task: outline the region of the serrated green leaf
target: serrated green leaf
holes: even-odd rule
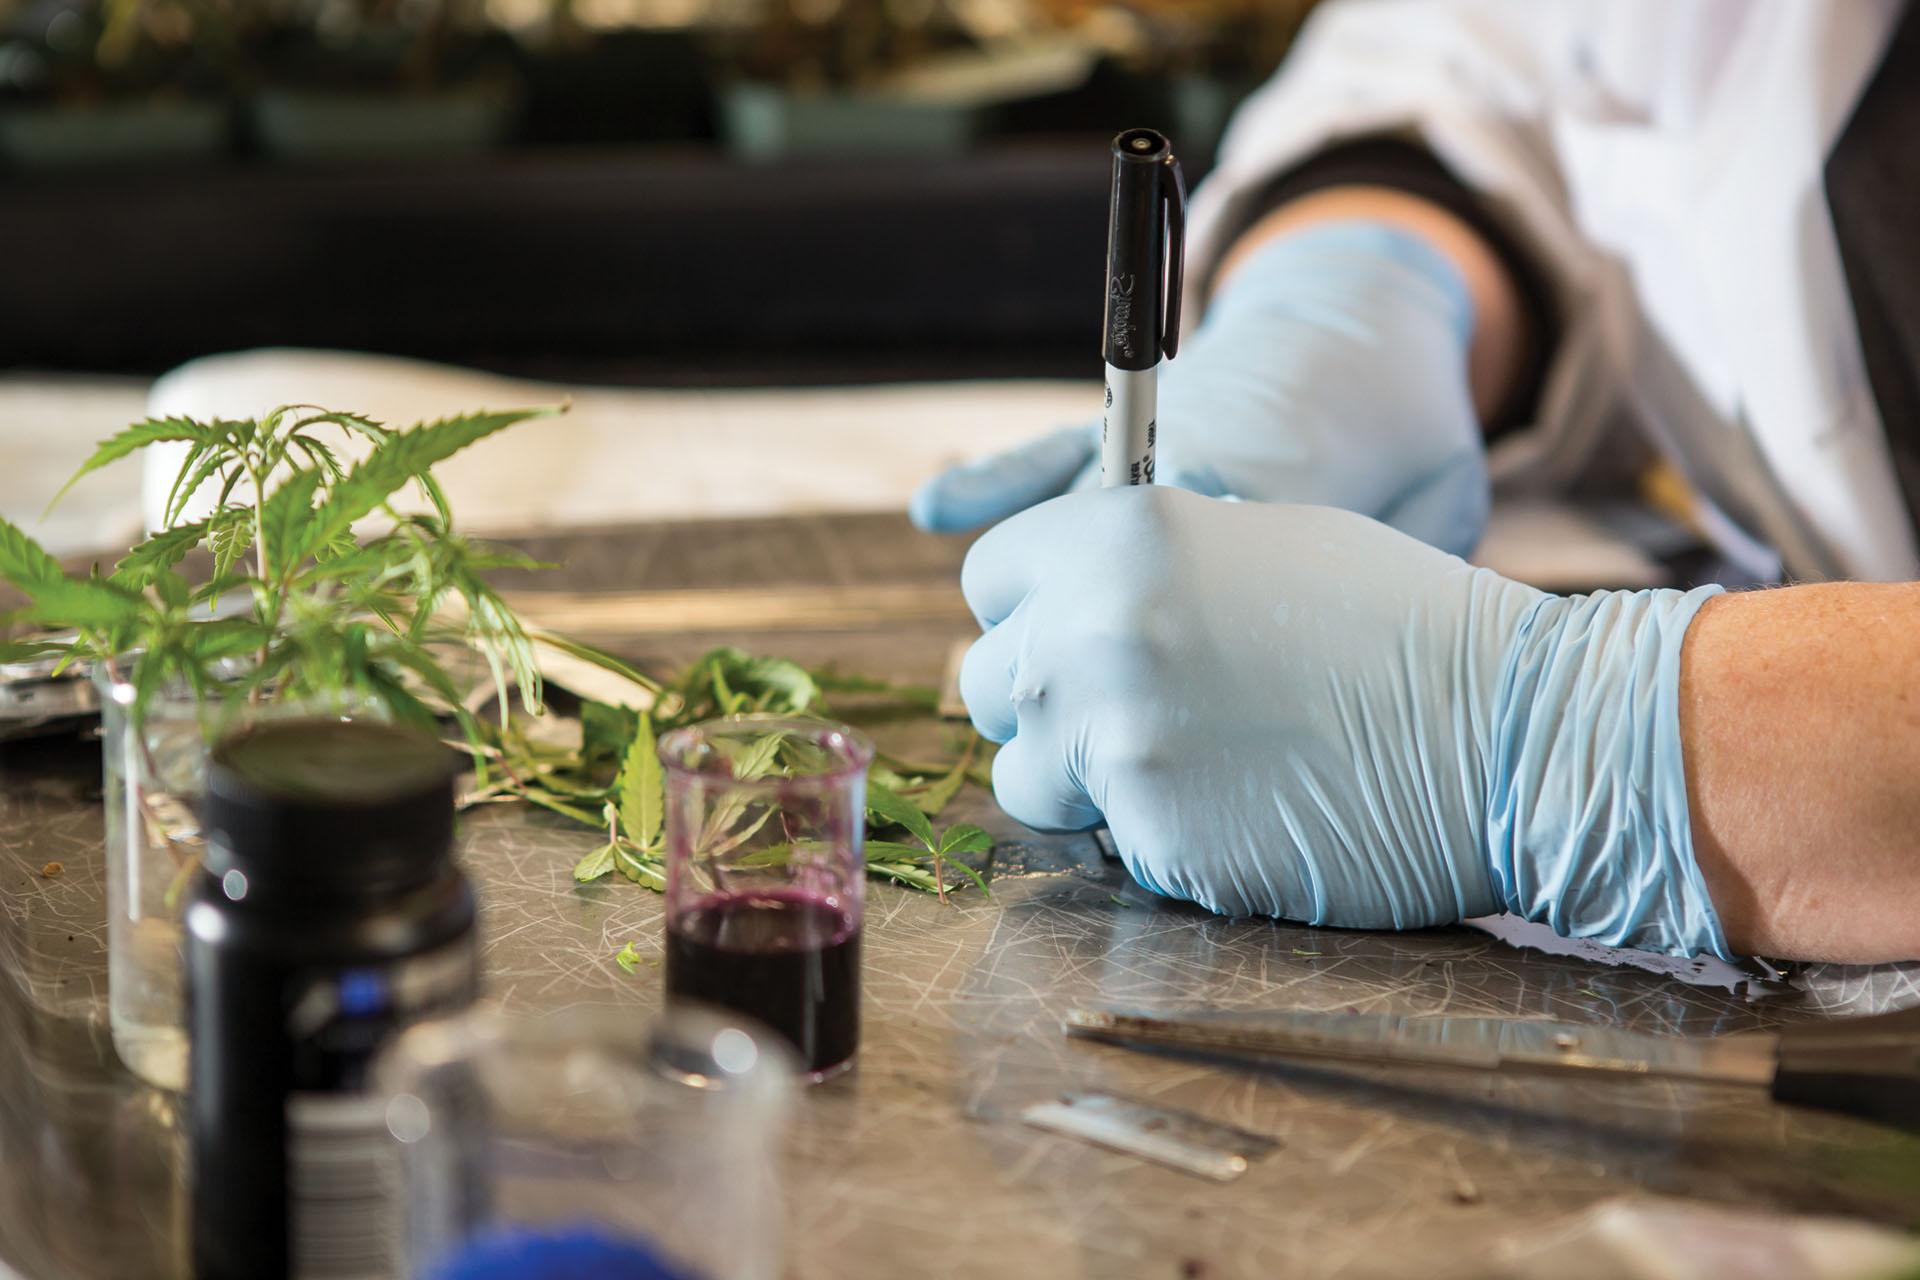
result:
[[[218,580],[226,577],[252,544],[254,529],[250,511],[243,507],[224,507],[207,521],[207,540],[214,557],[214,578]]]
[[[727,677],[725,665],[716,660],[710,667],[709,678],[715,701],[722,715],[731,715],[740,713],[746,701],[746,695],[733,690]]]
[[[451,507],[439,482],[426,470],[415,477],[417,485],[434,508],[443,532],[451,532],[453,519]]]
[[[183,646],[204,665],[256,652],[268,633],[251,618],[229,618],[200,623],[190,627]]]
[[[950,866],[958,871],[970,881],[986,896],[991,897],[991,890],[987,881],[981,873],[966,863],[957,859],[944,857],[936,860],[937,864]]]
[[[366,665],[351,673],[354,686],[371,696],[396,720],[428,732],[437,732],[438,720],[434,712],[399,681],[377,666]]]
[[[53,627],[69,627],[84,630],[103,630],[133,623],[142,616],[145,606],[138,596],[103,579],[80,579],[64,578],[58,581],[42,582],[30,591],[32,604],[22,612],[43,624]]]
[[[296,433],[289,437],[289,444],[300,449],[314,465],[324,473],[329,481],[337,481],[345,477],[346,471],[331,448],[323,442],[303,434]]]
[[[576,864],[572,873],[575,881],[584,883],[593,881],[612,873],[615,865],[614,843],[610,841],[585,854]]]
[[[514,613],[497,594],[477,579],[467,579],[461,588],[469,606],[471,620],[478,625],[480,639],[497,650],[511,668],[524,708],[537,715],[543,708],[544,684],[531,641]]]
[[[773,732],[758,738],[735,754],[731,759],[733,775],[736,780],[747,781],[757,780],[767,775],[777,760],[780,750],[788,735],[784,732]]]
[[[294,472],[274,490],[261,510],[259,523],[269,559],[268,570],[274,582],[279,582],[309,556],[314,546],[313,531],[316,522],[313,501],[323,477],[318,469],[306,469]]]
[[[185,578],[169,568],[154,575],[149,585],[161,602],[171,610],[184,610],[190,605],[192,594],[192,588]]]
[[[627,750],[616,786],[621,825],[629,840],[645,849],[655,849],[660,838],[664,808],[664,773],[657,754],[656,738],[650,714],[642,713],[638,716],[635,735]]]
[[[337,426],[362,435],[378,443],[395,433],[378,421],[366,416],[345,412],[324,410],[298,420],[293,427],[294,432],[300,432],[311,426],[324,424]]]
[[[359,545],[354,535],[349,531],[338,536],[314,548],[313,555],[318,560],[334,560],[350,554],[358,549]]]
[[[218,475],[223,467],[230,465],[234,468],[231,475],[223,480],[219,504],[223,505],[242,474],[242,469],[232,455],[217,447],[209,446],[196,465],[190,461],[191,472],[185,465],[175,482],[176,491],[170,494],[162,521],[170,526],[183,515],[194,494]]]
[[[971,824],[958,824],[948,828],[941,834],[938,844],[939,853],[946,855],[984,853],[991,851],[994,845],[993,837],[982,828]]]
[[[148,445],[165,441],[198,441],[210,439],[212,429],[185,416],[162,419],[149,419],[132,425],[98,444],[95,451],[67,481],[48,503],[47,510],[51,509],[68,490],[83,477]]]
[[[477,413],[431,422],[385,437],[328,495],[316,524],[315,545],[332,540],[383,504],[392,494],[439,462],[484,438],[510,426],[563,411],[562,405],[532,409]]]
[[[929,857],[929,851],[925,848],[899,842],[868,839],[863,844],[864,857],[869,862],[886,862],[901,861],[917,865]]]
[[[459,689],[454,681],[428,650],[401,637],[394,636],[384,642],[379,654],[380,659],[397,665],[409,671],[437,696],[449,711],[461,704]]]
[[[4,518],[0,518],[0,577],[23,592],[32,593],[37,587],[66,580],[67,576],[54,558],[26,533]]]
[[[215,502],[215,507],[227,507],[239,482],[245,475],[245,468],[235,464],[228,472],[223,479],[221,488]]]
[[[0,664],[9,664],[30,662],[52,655],[70,652],[70,645],[41,641],[0,641]]]
[[[631,881],[659,892],[665,892],[666,878],[663,866],[658,856],[635,849],[629,842],[619,841],[615,843],[615,866],[620,873]]]
[[[916,805],[888,787],[869,781],[867,788],[866,809],[869,814],[880,819],[883,824],[903,827],[920,840],[930,852],[935,849],[933,832],[929,818]]]
[[[811,674],[799,664],[785,659],[760,657],[751,659],[735,681],[735,685],[758,703],[762,710],[784,714],[800,714],[811,708],[820,696],[820,691]]]
[[[866,868],[868,874],[882,877],[927,892],[937,892],[940,887],[931,872],[903,856],[868,857]],[[908,846],[892,846],[910,855],[913,851]]]
[[[148,586],[182,560],[208,533],[209,521],[204,520],[158,533],[134,547],[116,565],[110,580],[130,590],[139,590]]]
[[[573,657],[619,676],[652,694],[658,694],[661,690],[660,683],[649,678],[632,666],[613,656],[593,647],[544,630],[532,629],[527,633],[535,643],[549,645]]]
[[[191,494],[191,489],[183,497],[182,490],[189,477],[209,464],[215,470],[226,456],[217,450],[215,440],[202,439],[195,442],[184,459],[166,496],[161,523],[164,528],[170,528]],[[211,468],[205,473],[211,475]]]

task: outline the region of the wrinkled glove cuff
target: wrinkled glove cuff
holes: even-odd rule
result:
[[[1572,937],[1672,954],[1733,957],[1693,853],[1679,725],[1680,657],[1685,634],[1698,609],[1722,588],[1710,586],[1687,592],[1664,590],[1544,598],[1529,610],[1506,657],[1492,724],[1487,841],[1493,885],[1508,911]]]

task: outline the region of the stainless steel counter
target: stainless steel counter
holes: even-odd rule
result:
[[[791,1274],[797,1277],[1454,1276],[1486,1274],[1501,1243],[1607,1197],[1636,1190],[1906,1224],[1920,1212],[1920,1142],[1862,1123],[1784,1108],[1727,1089],[1284,1069],[1256,1075],[1064,1040],[1058,1019],[1074,1003],[1498,1013],[1692,1034],[1724,1033],[1920,1001],[1920,968],[1814,969],[1799,993],[1756,1001],[1631,970],[1519,951],[1465,928],[1394,936],[1219,919],[1142,893],[1089,837],[1033,838],[980,801],[970,814],[1001,836],[992,900],[964,892],[950,904],[876,884],[868,906],[865,1043],[857,1072],[806,1094],[791,1145]],[[96,751],[77,743],[11,750],[0,763],[0,1261],[37,1280],[172,1275],[185,1206],[175,1105],[118,1069],[106,1034],[103,879]],[[940,604],[960,550],[877,519],[756,522],[614,533],[540,554],[579,552],[550,601],[590,620],[598,638],[657,665],[683,659],[716,638],[895,677],[936,679],[948,639],[968,629],[958,602]],[[473,814],[463,856],[482,890],[489,985],[509,1007],[619,1006],[642,1018],[660,1002],[658,967],[627,975],[612,960],[622,943],[658,956],[660,900],[625,881],[576,887],[568,872],[593,836],[515,809]],[[1222,1186],[1021,1126],[1020,1108],[1068,1089],[1100,1089],[1176,1106],[1277,1137],[1282,1145],[1237,1182]],[[733,588],[734,618],[695,597],[707,585]],[[746,587],[780,585],[775,607],[757,609]],[[893,622],[872,601],[913,604]],[[531,581],[517,585],[536,613],[544,604]],[[818,608],[789,607],[805,591],[818,591]]]

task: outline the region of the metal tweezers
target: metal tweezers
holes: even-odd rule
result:
[[[1656,1036],[1596,1026],[1486,1017],[1293,1012],[1229,1014],[1206,1010],[1151,1014],[1077,1008],[1066,1015],[1066,1034],[1131,1047],[1155,1047],[1258,1062],[1275,1059],[1406,1065],[1497,1073],[1655,1079],[1764,1089],[1781,1102],[1851,1114],[1920,1132],[1920,1007],[1871,1016],[1793,1024],[1781,1030],[1702,1038]]]

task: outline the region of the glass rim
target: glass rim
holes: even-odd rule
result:
[[[774,1033],[744,1016],[710,1006],[667,1005],[636,1024],[630,1010],[596,1006],[523,1013],[509,1012],[496,1001],[484,1001],[419,1022],[405,1029],[375,1055],[371,1088],[389,1098],[405,1095],[447,1068],[490,1061],[534,1063],[585,1051],[601,1054],[640,1074],[677,1089],[730,1090],[782,1106],[801,1070],[791,1048]],[[716,1069],[708,1072],[685,1070],[686,1061],[710,1058]]]
[[[706,778],[738,788],[764,787],[769,789],[798,784],[839,782],[869,769],[875,754],[874,744],[867,736],[845,723],[819,718],[760,712],[713,718],[670,731],[659,739],[655,752],[666,772],[682,778]],[[814,772],[769,775],[761,778],[739,779],[715,769],[685,763],[681,758],[687,750],[723,737],[743,736],[748,732],[764,733],[786,730],[801,734],[833,754],[835,762],[832,768]]]

